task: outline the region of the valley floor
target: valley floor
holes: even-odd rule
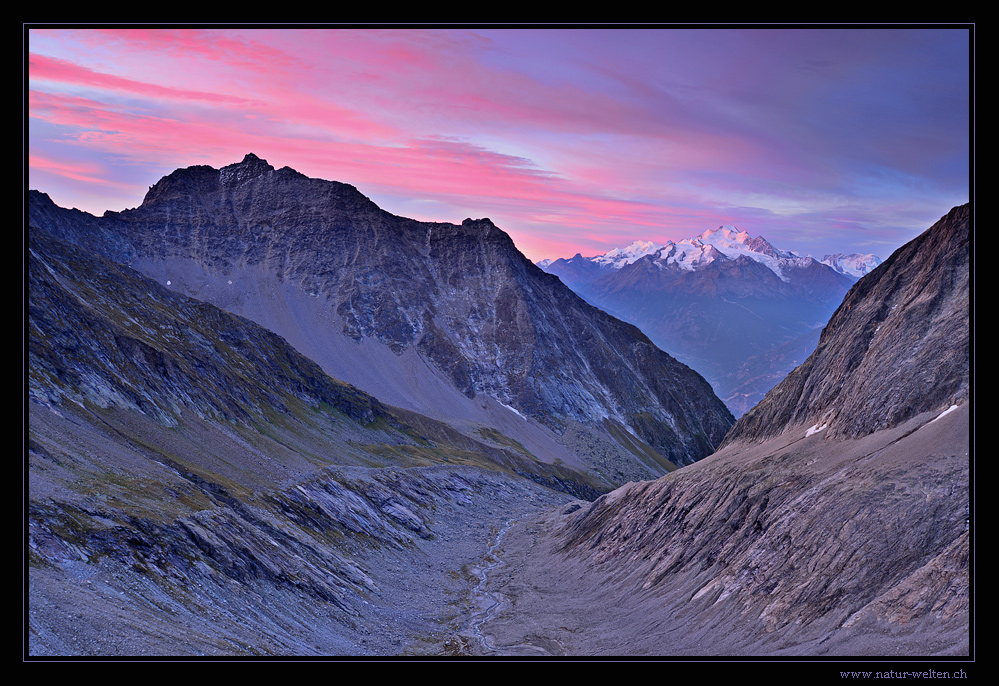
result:
[[[734,446],[658,481],[632,483],[591,503],[571,499],[516,476],[472,467],[335,467],[272,494],[250,496],[242,504],[214,495],[213,506],[156,526],[125,515],[98,496],[71,501],[54,486],[43,492],[46,455],[36,455],[30,538],[25,653],[32,657],[79,656],[445,657],[806,656],[951,657],[969,654],[968,410],[964,406],[933,421],[929,415],[864,440],[835,443],[812,431],[756,447]],[[354,534],[322,539],[346,525]]]
[[[502,563],[491,570],[486,588],[500,603],[481,629],[497,655],[524,654],[525,644],[552,656],[707,656],[951,658],[968,655],[973,643],[969,620],[969,531],[967,527],[967,405],[934,421],[927,414],[898,429],[847,442],[823,441],[820,434],[754,446],[735,446],[656,482],[631,484],[593,503],[578,501],[514,525],[496,552]],[[780,529],[782,512],[797,512],[806,521],[788,538]],[[799,463],[807,463],[815,473],[797,489]],[[770,481],[743,477],[765,463]],[[669,494],[664,484],[686,477],[683,487]],[[696,499],[712,507],[700,521]],[[887,501],[896,509],[880,517],[877,508]],[[741,520],[739,512],[751,504],[758,509]]]
[[[420,481],[420,471],[432,471],[434,480],[457,478],[482,490],[451,500],[435,497],[432,511],[424,512],[431,536],[408,538],[401,546],[377,541],[368,553],[358,552],[351,560],[368,586],[349,589],[334,603],[318,597],[301,586],[263,578],[235,579],[198,564],[185,578],[143,569],[108,556],[84,560],[57,553],[58,560],[31,565],[28,574],[26,653],[32,657],[61,656],[199,656],[232,657],[466,655],[470,652],[456,636],[468,628],[477,565],[481,563],[498,531],[513,517],[533,515],[568,499],[525,480],[471,469],[432,468],[411,470],[418,487],[431,489]]]

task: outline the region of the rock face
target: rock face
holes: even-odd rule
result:
[[[245,421],[272,413],[289,415],[295,403],[308,407],[326,406],[358,422],[394,421],[388,409],[371,396],[326,376],[316,364],[298,353],[276,334],[212,306],[177,294],[116,263],[104,260],[81,248],[58,240],[40,229],[29,234],[28,250],[29,300],[28,394],[31,401],[51,407],[69,402],[139,411],[168,425],[176,425],[184,411],[223,421]]]
[[[970,345],[969,322],[970,294],[970,208],[966,205],[954,209],[916,239],[902,247],[850,290],[822,333],[816,351],[734,427],[725,441],[765,440],[795,425],[823,427],[830,435],[857,437],[898,424],[920,413],[967,401],[970,384]]]
[[[619,455],[607,469],[609,481],[655,475],[710,454],[734,420],[702,378],[655,347],[641,332],[586,304],[551,276],[538,269],[517,251],[508,236],[486,219],[464,221],[461,225],[425,223],[389,215],[349,185],[306,177],[288,168],[276,169],[251,154],[241,162],[219,170],[202,166],[175,171],[152,187],[140,207],[99,218],[55,207],[45,195],[31,193],[30,223],[136,269],[171,288],[248,317],[278,333],[333,375],[375,395],[382,400],[469,428],[489,424],[481,409],[488,400],[492,411],[530,418],[537,434],[599,437]]]
[[[968,655],[970,650],[970,546],[972,518],[969,493],[971,407],[969,401],[969,207],[958,207],[856,284],[832,318],[814,355],[736,424],[722,448],[711,457],[655,481],[625,485],[590,504],[579,503],[512,532],[504,554],[509,566],[489,589],[516,598],[516,603],[484,628],[498,646],[529,644],[572,654],[738,655]]]

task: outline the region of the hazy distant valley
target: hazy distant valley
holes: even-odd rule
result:
[[[236,165],[179,169],[152,187],[139,208],[97,216],[58,207],[42,193],[29,193],[27,350],[28,648],[29,655],[966,655],[970,652],[971,460],[970,207],[954,208],[931,229],[859,278],[818,263],[786,264],[785,279],[748,257],[707,260],[700,271],[655,264],[663,250],[573,282],[569,270],[531,264],[489,219],[431,224],[390,215],[347,184],[310,178],[249,155]],[[742,332],[743,359],[724,361],[756,380],[768,376],[767,392],[743,388],[732,373],[725,388],[748,399],[737,419],[701,374],[656,345],[670,333],[620,320],[667,322],[688,305],[707,313],[668,340],[687,351],[710,325],[719,356],[733,332]],[[787,320],[756,329],[730,312],[766,308]],[[707,308],[720,297],[733,309]]]
[[[882,262],[875,254],[826,255],[822,261],[775,248],[764,238],[725,225],[695,237],[661,245],[640,241],[595,257],[545,260],[537,264],[558,277],[588,301],[640,327],[658,346],[705,375],[717,393],[737,417],[745,413],[815,349],[822,328],[854,282]]]

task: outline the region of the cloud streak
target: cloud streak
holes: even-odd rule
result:
[[[735,223],[782,246],[816,254],[826,250],[894,249],[969,195],[970,123],[969,33],[967,29],[577,30],[152,29],[40,29],[28,31],[29,184],[61,201],[96,213],[138,204],[147,187],[177,166],[230,164],[249,152],[309,175],[352,183],[391,212],[442,222],[489,215],[531,259],[601,252],[636,239],[680,239],[723,223]]]

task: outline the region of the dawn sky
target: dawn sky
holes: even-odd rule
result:
[[[251,151],[277,168],[289,166],[309,176],[350,183],[389,212],[422,220],[458,222],[489,216],[531,260],[602,253],[638,240],[678,240],[727,223],[765,237],[778,247],[820,257],[833,251],[874,253],[883,258],[970,196],[971,122],[971,36],[969,28],[854,28],[428,29],[172,29],[153,27],[136,29],[38,28],[26,31],[28,187],[48,193],[57,204],[98,214],[138,206],[149,186],[179,166],[232,164]]]

